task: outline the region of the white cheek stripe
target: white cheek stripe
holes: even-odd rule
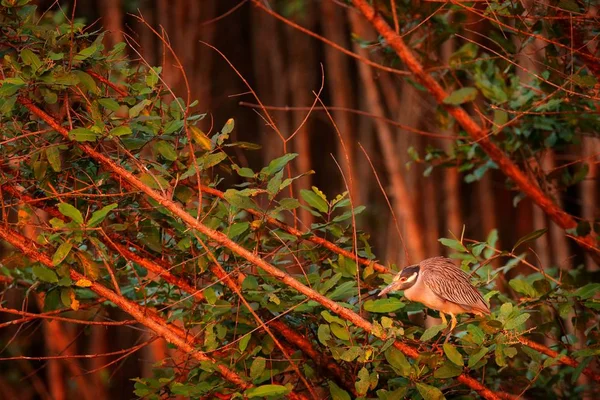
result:
[[[417,276],[417,273],[416,272],[414,273],[408,278],[407,278],[406,282],[411,282],[415,280]]]

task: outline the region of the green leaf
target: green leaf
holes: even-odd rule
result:
[[[445,362],[441,367],[434,371],[434,377],[440,379],[446,379],[458,376],[462,374],[463,370],[452,362]]]
[[[470,333],[474,343],[480,345],[482,344],[485,339],[485,334],[481,328],[476,325],[470,324],[467,327],[468,332]]]
[[[265,370],[266,362],[265,358],[261,357],[255,357],[251,365],[250,372],[250,377],[253,381],[254,380],[260,377],[264,371]]]
[[[279,191],[280,186],[282,182],[283,172],[284,171],[279,171],[270,179],[267,185],[267,191],[269,195],[269,200],[271,200],[276,196]]]
[[[441,400],[445,398],[442,392],[436,387],[417,382],[416,385],[418,392],[420,393],[424,400]]]
[[[378,400],[391,400],[406,399],[408,398],[407,393],[410,387],[407,385],[403,385],[398,388],[392,392],[389,392],[385,389],[381,389],[377,390]]]
[[[336,301],[349,298],[356,295],[358,291],[356,285],[356,281],[352,280],[343,283],[337,286],[333,292],[326,296],[330,299]]]
[[[312,207],[322,213],[327,213],[329,209],[328,203],[318,194],[313,191],[302,189],[300,193],[301,197]]]
[[[38,279],[45,282],[53,283],[57,283],[58,281],[58,277],[56,273],[52,270],[46,267],[39,265],[35,265],[32,269],[34,276]]]
[[[98,45],[96,43],[92,43],[89,47],[85,48],[80,51],[75,55],[74,60],[80,62],[85,60],[95,54],[98,49]]]
[[[336,323],[343,326],[345,323],[343,319],[333,314],[326,310],[322,310],[321,314],[325,320],[329,323]]]
[[[239,222],[241,223],[236,223],[231,225],[228,230],[227,234],[229,238],[233,238],[243,233],[247,230],[248,230],[250,226],[250,222]]]
[[[54,310],[58,309],[61,303],[60,298],[60,291],[58,290],[52,290],[48,292],[47,291],[44,301],[44,307],[43,311],[45,312]]]
[[[114,137],[118,137],[122,136],[129,135],[133,132],[132,131],[130,127],[125,125],[121,125],[114,128],[109,131],[109,135],[113,136]]]
[[[216,152],[218,153],[208,154],[202,157],[198,160],[199,162],[200,169],[204,170],[212,167],[218,164],[226,158],[227,158],[227,154],[223,152]]]
[[[425,330],[425,331],[419,340],[423,341],[427,341],[431,339],[437,335],[440,331],[444,330],[447,326],[447,324],[438,324],[440,325],[436,325],[432,326]]]
[[[350,339],[350,335],[347,329],[344,327],[336,323],[331,323],[330,326],[331,332],[337,337],[342,340],[348,340]]]
[[[118,111],[120,108],[120,104],[115,100],[111,98],[104,98],[98,100],[98,103],[105,108],[111,111]]]
[[[233,163],[232,167],[238,174],[239,176],[247,178],[254,178],[255,174],[253,170],[249,168],[245,167],[240,167]]]
[[[247,196],[242,194],[238,191],[234,189],[229,189],[225,191],[224,196],[225,200],[231,205],[239,209],[257,209],[257,207],[251,199]]]
[[[1,98],[1,95],[0,97],[0,115],[4,115],[4,116],[8,117],[12,115],[12,111],[14,108],[15,103],[17,98],[14,96],[7,98]]]
[[[60,296],[62,304],[66,307],[70,307],[72,302],[71,298],[71,294],[74,292],[72,288],[62,288],[60,292]]]
[[[58,99],[58,98],[57,94],[53,91],[48,89],[42,88],[41,91],[44,97],[44,101],[49,104],[53,104],[57,103]]]
[[[67,72],[59,70],[55,70],[52,74],[47,74],[43,75],[40,79],[41,81],[53,86],[73,86],[79,84],[79,79],[77,75],[71,72]]]
[[[444,352],[450,361],[451,361],[458,366],[464,366],[464,361],[462,356],[455,346],[449,343],[445,343],[444,342],[443,347]]]
[[[20,54],[24,64],[26,65],[30,65],[32,67],[33,71],[37,71],[42,65],[42,63],[38,56],[30,50],[28,49],[23,49]]]
[[[466,252],[466,247],[459,241],[454,239],[446,238],[440,238],[439,241],[443,245],[457,251],[462,252]]]
[[[75,71],[71,71],[78,77],[80,83],[90,92],[94,94],[98,93],[98,89],[96,83],[92,77],[84,71],[74,70]]]
[[[182,120],[174,120],[170,122],[165,126],[163,134],[168,135],[172,133],[180,131],[183,127],[184,123]]]
[[[58,146],[50,146],[45,149],[46,157],[52,168],[55,172],[60,172],[62,168],[61,167],[60,150],[59,152]]]
[[[370,376],[368,370],[364,367],[363,367],[359,370],[358,377],[359,378],[355,383],[355,387],[359,395],[365,395],[369,389],[370,383]]]
[[[281,209],[286,210],[292,210],[297,208],[301,205],[300,204],[298,200],[294,198],[284,198],[278,201]]]
[[[506,329],[513,329],[517,328],[523,324],[530,318],[530,314],[523,313],[505,322],[504,327]]]
[[[88,228],[89,227],[93,227],[99,224],[105,219],[109,212],[116,208],[118,206],[116,202],[106,206],[101,209],[94,212],[93,212],[91,217],[87,223]]]
[[[497,344],[495,351],[495,360],[496,364],[500,367],[503,367],[507,365],[505,357],[503,351],[504,345],[500,344]]]
[[[516,291],[525,295],[532,298],[538,297],[538,294],[536,290],[529,283],[522,279],[515,278],[510,281],[509,280],[509,285]]]
[[[238,343],[238,347],[241,353],[244,353],[252,337],[252,335],[250,332],[242,337]]]
[[[70,252],[72,248],[72,244],[69,241],[62,243],[57,249],[54,254],[52,260],[53,266],[57,266],[67,257]]]
[[[406,357],[401,351],[392,346],[385,350],[384,355],[388,363],[403,376],[410,376],[411,366]]]
[[[128,116],[129,114],[129,118],[133,118],[137,117],[144,108],[150,104],[151,104],[151,100],[145,99],[141,101],[141,102],[129,109]]]
[[[486,240],[487,243],[489,247],[485,249],[484,253],[484,257],[487,259],[491,257],[494,253],[494,249],[496,246],[498,239],[498,233],[497,229],[492,229],[489,234]]]
[[[328,383],[332,400],[351,400],[351,398],[349,394],[338,386],[332,381],[328,381]]]
[[[579,6],[575,0],[562,0],[558,3],[558,7],[564,10],[572,12],[578,13],[581,11],[580,10]]]
[[[171,161],[175,161],[178,157],[177,153],[171,143],[164,141],[161,140],[156,143],[155,148],[160,154],[162,156],[167,160]]]
[[[147,72],[145,81],[148,86],[152,88],[157,84],[159,80],[159,76],[162,69],[161,67],[153,67],[152,69]]]
[[[2,85],[0,88],[0,97],[6,97],[14,95],[20,88],[26,86],[25,82],[19,78],[8,78],[1,81]]]
[[[344,351],[340,357],[340,359],[347,362],[351,362],[353,361],[360,356],[363,352],[362,348],[358,346],[353,346]]]
[[[288,388],[284,386],[278,385],[264,385],[249,389],[248,389],[243,393],[249,398],[263,397],[282,396],[289,392]]]
[[[592,297],[597,294],[600,293],[600,283],[589,283],[582,287],[577,290],[573,295],[579,297],[583,299],[587,299]]]
[[[465,87],[455,91],[443,100],[443,104],[455,105],[459,105],[468,102],[473,101],[477,96],[478,92],[476,88],[472,87]]]
[[[71,218],[73,221],[81,225],[84,221],[83,217],[81,213],[78,209],[71,205],[67,203],[60,203],[58,207],[60,213],[67,217]]]
[[[503,303],[500,309],[500,315],[505,317],[505,318],[512,313],[513,307],[511,303]]]
[[[526,235],[519,239],[513,247],[512,251],[514,252],[514,250],[522,244],[527,242],[532,241],[544,235],[548,230],[547,228],[543,228],[532,232]]]
[[[395,298],[386,298],[388,299],[369,300],[364,303],[364,308],[366,311],[378,313],[386,313],[393,312],[402,308],[405,307],[405,303]]]
[[[145,173],[140,176],[140,180],[147,186],[153,189],[164,190],[170,186],[167,180],[163,177],[159,175],[154,175],[150,173]]]
[[[80,142],[92,141],[96,141],[99,135],[89,129],[83,128],[78,128],[71,130],[68,135],[71,140],[74,140]]]
[[[282,156],[271,161],[268,166],[261,170],[261,175],[271,176],[282,170],[289,162],[299,155],[295,153],[289,153]]]
[[[228,134],[232,132],[234,128],[235,124],[234,119],[230,118],[226,123],[222,129],[221,132],[224,134]]]
[[[330,328],[328,324],[320,324],[318,328],[318,336],[319,342],[325,346],[328,346],[328,341],[332,339],[331,332]]]
[[[517,355],[518,352],[516,348],[512,347],[507,347],[505,348],[504,349],[504,354],[510,358],[512,358]]]
[[[469,356],[468,366],[469,368],[473,368],[488,352],[490,350],[486,347],[481,347],[480,350],[473,354]]]

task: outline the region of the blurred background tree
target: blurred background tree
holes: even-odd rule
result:
[[[101,40],[108,50],[125,41],[125,53],[145,76],[154,76],[147,67],[159,65],[160,80],[143,81],[130,66],[116,82],[134,90],[138,102],[156,91],[166,103],[180,96],[184,105],[196,100],[191,113],[207,115],[194,123],[200,137],[230,136],[229,141],[243,143],[227,149],[229,172],[219,174],[221,191],[234,187],[260,190],[286,166],[285,177],[306,174],[292,183],[293,194],[255,196],[259,209],[271,209],[274,197],[297,197],[303,206],[281,219],[302,231],[313,230],[352,252],[352,235],[347,226],[338,231],[320,224],[331,219],[336,195],[348,190],[353,206],[366,206],[356,217],[361,256],[401,267],[430,256],[452,255],[473,269],[495,306],[514,304],[516,309],[498,311],[497,321],[512,327],[525,310],[536,310],[527,326],[540,326],[537,341],[558,351],[578,352],[582,364],[557,373],[548,371],[554,364],[529,353],[527,361],[513,356],[494,323],[469,335],[491,335],[484,340],[475,339],[476,350],[462,343],[474,371],[489,350],[494,368],[485,377],[490,388],[516,394],[528,388],[531,396],[596,396],[597,388],[581,370],[597,356],[597,286],[583,286],[597,281],[598,183],[597,167],[600,153],[598,110],[597,6],[589,1],[515,2],[509,1],[465,2],[385,0],[373,2],[378,17],[412,49],[424,71],[438,82],[449,96],[439,99],[412,72],[388,38],[350,2],[330,0],[242,1],[225,0],[87,1],[70,2],[39,1],[37,13],[67,28],[73,17],[83,38],[107,31]],[[178,381],[182,386],[197,377],[184,354],[168,348],[165,341],[129,328],[95,326],[79,329],[76,325],[36,321],[1,333],[8,356],[103,354],[149,342],[138,354],[126,357],[94,357],[84,367],[74,361],[9,360],[19,368],[0,385],[5,398],[69,398],[74,395],[131,398],[136,377],[150,377],[155,363],[167,359],[172,371],[153,382],[139,381],[138,394],[142,397]],[[482,135],[518,166],[528,183],[568,214],[551,217],[506,173],[446,106],[462,106],[481,129]],[[363,309],[351,288],[356,276],[346,258],[327,265],[328,255],[303,249],[297,253],[307,271],[318,272],[322,284],[348,287],[328,297]],[[152,204],[140,204],[140,222],[148,218],[161,226],[154,239],[140,245],[170,263],[176,259],[185,265],[188,248],[174,223],[146,213]],[[449,366],[436,376],[404,374],[410,378],[387,385],[369,378],[370,391],[385,399],[385,391],[408,389],[394,396],[436,396],[426,389],[439,385],[450,398],[454,390],[432,380],[457,377],[456,369]],[[347,326],[326,315],[327,324],[306,318],[307,309],[294,309],[301,315],[292,321],[318,337],[317,345],[335,348],[331,342],[348,340],[342,332],[325,333],[321,326]],[[137,157],[172,169],[185,140],[174,127],[174,146],[153,144],[151,155],[130,144]],[[21,225],[21,232],[33,239],[51,218],[30,210],[16,212],[30,223]],[[6,169],[31,158],[26,142],[18,151],[6,145],[15,141],[6,136],[2,163]],[[42,177],[43,162],[58,175],[54,150],[45,150],[39,166],[20,186],[31,190]],[[3,30],[2,53],[31,67],[8,28]],[[252,236],[229,236],[262,254],[274,251],[272,243],[262,242],[254,224]],[[216,344],[230,341],[229,333],[216,329],[215,320],[186,321],[209,330]],[[354,357],[330,350],[337,362],[352,362],[352,382],[366,379]],[[407,338],[421,337],[421,320],[403,317]],[[214,217],[244,234],[249,229],[243,221],[224,214]],[[6,290],[5,300],[19,310],[27,292]],[[258,298],[270,288],[243,280],[245,290]],[[283,159],[260,177],[254,173],[287,153],[297,153],[297,158]],[[3,79],[14,77],[16,66],[4,59]],[[398,369],[412,368],[386,352],[385,360]],[[298,307],[298,300],[288,293],[278,306]],[[51,197],[48,187],[26,192],[31,197]],[[9,124],[13,105],[8,96],[2,108]],[[121,321],[128,317],[112,309],[103,317]],[[364,384],[344,389],[354,396],[365,393]],[[194,308],[184,301],[175,321]],[[98,60],[102,75],[115,60]],[[172,234],[180,241],[176,250],[164,238]],[[151,92],[145,93],[132,83],[140,78]],[[5,11],[24,2],[3,0]],[[426,376],[428,386],[406,386]],[[345,396],[320,382],[335,399]],[[15,174],[5,171],[4,181],[15,183]],[[16,382],[25,379],[33,384],[22,390]],[[367,290],[379,286],[365,275]],[[257,380],[261,366],[250,362]],[[275,312],[273,304],[261,304],[266,311]],[[533,376],[516,377],[524,369]],[[172,112],[172,121],[186,120]],[[224,142],[205,150],[216,152]],[[264,108],[248,90],[252,87]],[[96,212],[112,203],[99,203]],[[411,314],[422,307],[409,305]],[[42,93],[45,102],[54,95]],[[7,253],[9,265],[15,255]]]

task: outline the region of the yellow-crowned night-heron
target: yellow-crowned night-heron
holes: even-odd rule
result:
[[[439,311],[443,322],[448,324],[444,314],[449,314],[452,319],[451,327],[448,333],[452,332],[457,323],[455,315],[463,313],[471,313],[477,315],[491,314],[489,308],[479,291],[471,284],[467,275],[449,259],[444,257],[434,257],[422,261],[418,264],[405,267],[395,276],[392,283],[382,290],[379,294],[379,297],[391,291],[397,291],[404,290],[404,296],[409,300],[419,302],[432,309]]]

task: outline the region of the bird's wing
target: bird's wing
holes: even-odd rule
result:
[[[488,306],[482,296],[476,288],[472,286],[467,275],[459,268],[455,266],[452,262],[448,262],[448,265],[440,266],[431,266],[421,271],[425,284],[438,296],[443,299],[463,306],[467,309],[474,309],[479,312],[486,314],[490,313]]]

